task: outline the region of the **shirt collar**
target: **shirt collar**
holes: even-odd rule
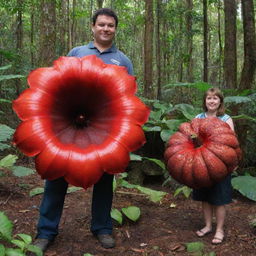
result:
[[[112,44],[112,46],[103,52],[101,53],[112,52],[116,52],[117,50],[116,46],[114,45],[116,44]],[[88,45],[89,48],[92,49],[97,49],[98,50],[96,46],[95,46],[93,42],[90,42]]]

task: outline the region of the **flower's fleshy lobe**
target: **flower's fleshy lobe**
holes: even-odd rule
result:
[[[128,74],[126,68],[103,63],[101,59],[92,55],[81,58],[71,57],[61,57],[55,61],[53,67],[39,68],[31,72],[28,78],[29,89],[25,90],[13,103],[13,108],[22,122],[18,127],[14,135],[14,144],[25,154],[29,156],[36,156],[36,168],[41,177],[51,180],[61,177],[65,178],[69,183],[86,188],[96,183],[104,172],[113,174],[124,171],[129,161],[129,152],[136,150],[146,141],[141,126],[146,122],[149,115],[149,108],[142,103],[135,95],[137,87],[134,77]]]

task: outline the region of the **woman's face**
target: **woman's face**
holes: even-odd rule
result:
[[[220,106],[221,102],[220,103],[220,99],[217,95],[213,94],[208,94],[205,100],[205,104],[208,111],[211,112],[217,112],[217,111]]]

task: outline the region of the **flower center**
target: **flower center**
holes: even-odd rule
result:
[[[85,114],[81,113],[82,114],[78,114],[74,119],[74,124],[79,130],[79,128],[81,129],[85,127],[88,127],[90,122],[89,119],[87,119]]]

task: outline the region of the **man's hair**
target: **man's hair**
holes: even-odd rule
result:
[[[92,24],[95,25],[97,18],[99,15],[103,15],[113,17],[115,20],[115,25],[117,28],[118,22],[118,18],[116,14],[112,9],[106,8],[103,8],[96,10],[93,16],[92,17]]]
[[[206,113],[208,110],[206,106],[206,99],[208,95],[213,95],[219,97],[220,101],[220,105],[217,111],[217,116],[221,116],[224,115],[225,111],[224,102],[224,97],[220,89],[216,87],[211,87],[213,88],[209,88],[205,93],[203,99],[203,108]]]

